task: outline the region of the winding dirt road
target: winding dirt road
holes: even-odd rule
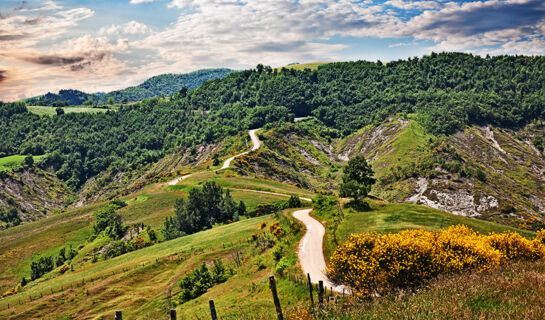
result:
[[[261,146],[261,142],[257,136],[256,133],[259,129],[253,129],[248,131],[252,142],[252,146],[251,150],[246,151],[229,158],[225,160],[222,167],[218,169],[214,170],[216,171],[223,170],[229,168],[231,163],[235,158],[245,154],[247,154],[252,151],[254,151],[260,148]],[[176,178],[166,183],[170,186],[176,185],[183,180],[193,175],[194,174],[189,174]]]
[[[257,136],[256,133],[259,129],[253,129],[248,131],[252,142],[252,146],[251,150],[246,151],[229,158],[225,160],[223,165],[220,169],[214,170],[217,171],[229,168],[232,161],[237,157],[247,154],[252,151],[254,151],[260,148],[261,146],[261,142]]]
[[[294,212],[293,216],[300,221],[306,226],[307,231],[300,243],[298,253],[299,258],[304,274],[310,274],[312,283],[318,283],[320,279],[324,282],[324,286],[328,289],[331,288],[338,293],[342,292],[351,293],[350,289],[342,285],[336,286],[329,280],[325,273],[326,265],[323,253],[323,241],[325,234],[325,228],[321,223],[309,215],[312,209],[304,209]]]

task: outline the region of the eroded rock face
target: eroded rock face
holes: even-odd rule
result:
[[[424,205],[456,214],[464,216],[475,217],[499,208],[499,204],[497,199],[491,195],[481,194],[477,192],[473,192],[470,185],[466,188],[460,186],[456,188],[448,187],[443,180],[432,180],[430,184],[427,179],[421,178],[415,181],[416,194],[405,200],[407,202]],[[434,185],[433,189],[428,188],[429,185]],[[444,184],[446,187],[439,187]]]
[[[20,172],[11,174],[6,177],[0,178],[0,206],[6,208],[17,208],[20,218],[23,222],[36,220],[43,217],[51,211],[65,209],[67,198],[73,194],[63,182],[62,182],[52,173],[34,168]]]

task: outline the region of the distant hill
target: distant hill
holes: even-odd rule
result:
[[[185,86],[190,90],[196,88],[206,81],[223,78],[234,71],[224,68],[221,69],[205,69],[186,74],[165,74],[153,77],[147,80],[143,83],[137,86],[131,87],[121,90],[113,91],[102,96],[99,101],[106,104],[110,97],[113,98],[115,103],[122,102],[125,98],[127,102],[143,100],[162,95],[170,95],[178,91]]]
[[[58,94],[51,93],[49,92],[45,95],[31,98],[24,100],[29,104],[55,106],[82,105],[86,101],[93,98],[94,96],[78,90],[67,89],[69,90],[60,90]]]
[[[206,69],[200,70],[186,74],[166,74],[155,76],[147,80],[140,85],[110,92],[105,94],[101,93],[90,94],[77,90],[60,90],[58,94],[50,93],[40,96],[24,99],[28,104],[50,106],[69,106],[80,105],[89,100],[103,104],[107,103],[111,97],[115,103],[138,101],[154,97],[163,95],[167,96],[179,91],[184,86],[191,90],[198,87],[205,81],[223,78],[234,71],[224,68],[219,69]]]

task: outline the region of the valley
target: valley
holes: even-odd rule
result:
[[[153,78],[146,94],[141,87],[119,92],[119,97],[134,91],[143,95],[130,104],[114,103],[107,107],[75,106],[35,106],[22,101],[0,104],[0,213],[0,319],[109,319],[119,310],[128,319],[165,319],[172,308],[184,319],[209,319],[209,300],[213,300],[221,319],[270,319],[275,310],[268,280],[273,274],[285,317],[291,319],[430,318],[449,319],[449,307],[456,305],[456,318],[535,318],[534,310],[545,310],[545,304],[530,296],[545,292],[543,285],[529,286],[543,277],[545,200],[545,174],[543,104],[543,57],[503,56],[488,58],[456,53],[432,54],[424,57],[390,62],[321,62],[274,68],[262,65],[243,71],[220,69],[189,75],[194,87],[180,86],[176,76]],[[308,273],[313,284],[323,280],[327,296],[336,302],[309,308]],[[164,94],[152,91],[162,86],[179,88]],[[510,286],[511,296],[500,293]],[[408,313],[419,309],[418,317]],[[433,305],[442,303],[434,314]]]

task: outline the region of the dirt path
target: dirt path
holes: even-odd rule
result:
[[[248,192],[252,192],[264,194],[276,195],[277,196],[288,197],[292,196],[290,194],[278,193],[274,192],[257,190],[240,188],[233,188],[229,190],[231,190]],[[302,197],[298,195],[300,200],[312,202],[312,199],[310,198]]]
[[[261,147],[261,142],[257,136],[256,133],[259,129],[253,129],[248,131],[252,142],[252,146],[251,150],[243,152],[227,159],[224,162],[223,166],[219,169],[215,170],[216,171],[223,170],[229,168],[231,163],[235,158],[245,154],[247,154],[251,151],[255,151]],[[192,174],[189,174],[182,176],[174,179],[166,183],[170,186],[176,185],[183,180],[192,176]]]
[[[294,212],[293,216],[304,224],[305,224],[307,231],[300,243],[298,253],[300,263],[304,273],[309,274],[313,283],[318,283],[319,279],[324,282],[324,286],[328,289],[332,288],[335,292],[343,292],[343,288],[346,293],[351,292],[349,288],[341,285],[337,286],[330,282],[325,273],[326,265],[323,253],[323,241],[325,234],[325,229],[321,223],[309,215],[312,209],[305,209]]]
[[[243,152],[227,159],[221,168],[216,170],[217,171],[229,168],[232,161],[237,157],[247,154],[251,151],[254,151],[260,148],[261,144],[261,142],[257,136],[256,133],[259,129],[252,129],[254,130],[249,130],[249,134],[251,138],[252,143],[252,147],[251,150]]]

